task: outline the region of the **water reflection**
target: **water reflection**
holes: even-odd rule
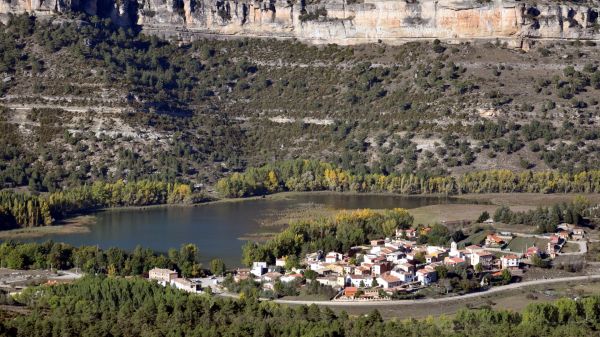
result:
[[[98,245],[103,248],[118,247],[131,250],[139,245],[163,252],[171,248],[179,248],[181,244],[190,242],[198,245],[204,263],[215,257],[222,257],[229,266],[240,265],[241,247],[244,242],[238,239],[246,234],[260,232],[260,220],[277,213],[283,213],[287,210],[301,207],[308,203],[322,206],[333,209],[352,209],[363,208],[388,209],[397,207],[412,208],[435,204],[460,203],[457,199],[438,197],[414,197],[386,195],[372,195],[307,193],[281,198],[270,198],[237,202],[218,203],[193,207],[172,207],[114,210],[98,212],[96,225],[91,226],[91,231],[87,233],[59,235],[50,235],[35,241],[44,241],[50,239],[75,245]]]

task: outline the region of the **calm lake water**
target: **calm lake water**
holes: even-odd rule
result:
[[[412,208],[435,204],[461,203],[465,201],[442,197],[436,197],[340,194],[307,193],[287,196],[283,198],[250,200],[237,202],[206,204],[195,207],[161,207],[141,209],[110,210],[96,213],[97,221],[89,233],[77,234],[48,235],[35,241],[53,240],[77,245],[98,245],[102,248],[118,247],[130,250],[139,245],[165,253],[170,248],[179,248],[182,243],[195,243],[199,248],[202,260],[205,264],[214,257],[223,258],[228,266],[240,266],[241,248],[245,241],[238,239],[250,233],[257,233],[266,229],[260,226],[261,220],[268,218],[276,218],[287,211],[305,207],[312,204],[332,209],[354,209],[363,208],[388,209],[397,207]]]

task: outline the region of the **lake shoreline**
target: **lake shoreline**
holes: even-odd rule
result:
[[[33,239],[55,234],[83,234],[91,232],[90,227],[94,225],[96,221],[96,217],[92,215],[77,215],[77,216],[59,221],[56,225],[35,227],[22,228],[0,231],[0,240]]]
[[[525,206],[529,207],[540,206],[546,206],[556,203],[568,201],[576,196],[583,196],[594,202],[600,203],[600,194],[562,193],[545,194],[539,193],[492,193],[451,195],[441,194],[398,194],[385,192],[327,191],[286,191],[263,196],[256,196],[240,198],[226,198],[191,204],[162,204],[138,206],[105,207],[76,213],[50,226],[45,226],[13,229],[0,231],[0,240],[37,238],[53,234],[73,234],[88,233],[95,223],[96,215],[103,212],[112,212],[169,208],[187,208],[204,207],[217,204],[236,203],[261,200],[270,201],[288,200],[303,196],[326,195],[337,196],[341,195],[348,196],[368,196],[419,199],[432,198],[460,200],[463,207],[470,205],[481,207],[486,204],[488,209],[505,204],[514,207]],[[311,217],[310,212],[314,211],[318,217],[334,212],[323,207],[314,208],[308,207],[302,207],[295,210],[289,210],[277,220],[266,219],[260,227],[284,227],[284,218],[292,218],[288,220],[298,220],[301,213],[303,218]],[[445,212],[452,212],[454,203],[424,206],[412,208],[413,212],[418,213],[421,220],[437,219],[440,217],[423,215],[423,212],[432,211],[432,208],[440,208],[432,213],[439,214]],[[239,238],[243,240],[264,233],[248,233]]]

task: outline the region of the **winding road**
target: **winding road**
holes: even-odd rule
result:
[[[467,299],[484,296],[500,292],[517,289],[530,286],[543,285],[566,282],[600,280],[600,273],[594,275],[578,276],[535,280],[494,287],[486,291],[471,293],[463,295],[439,298],[432,298],[412,300],[367,301],[325,301],[281,300],[274,300],[273,302],[284,304],[309,305],[313,304],[327,306],[386,306],[409,305],[433,303],[437,304]]]

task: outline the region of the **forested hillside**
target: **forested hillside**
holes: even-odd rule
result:
[[[393,46],[380,44],[343,47],[332,45],[315,47],[295,42],[264,39],[202,40],[180,46],[112,25],[110,21],[92,17],[63,15],[46,21],[26,16],[14,16],[7,25],[0,25],[0,187],[28,186],[31,191],[50,192],[95,181],[138,180],[144,179],[211,186],[218,178],[249,167],[292,158],[313,159],[333,163],[355,175],[383,174],[444,176],[469,171],[495,169],[546,171],[574,174],[598,168],[599,159],[598,99],[600,92],[599,57],[594,42],[539,43],[528,53],[507,49],[499,43],[447,45],[435,41]]]
[[[358,317],[350,317],[344,312],[337,313],[326,307],[310,306],[284,306],[269,302],[261,302],[252,297],[247,297],[243,300],[224,299],[190,294],[140,279],[128,279],[105,277],[87,277],[71,285],[61,285],[27,289],[18,299],[32,312],[25,316],[2,319],[0,331],[4,336],[43,337],[50,336],[263,336],[392,336],[452,337],[459,336],[482,337],[572,337],[597,336],[599,331],[600,307],[600,298],[596,296],[577,300],[561,299],[552,303],[532,303],[521,313],[488,309],[462,310],[452,317],[441,317],[436,319],[399,321],[395,320],[384,321],[377,311]]]

